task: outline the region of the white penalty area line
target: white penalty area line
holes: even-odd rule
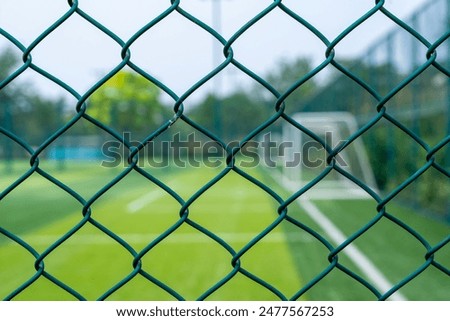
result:
[[[154,202],[163,197],[167,195],[170,196],[170,194],[160,187],[155,185],[156,190],[154,190],[140,197],[129,203],[128,204],[126,209],[128,213],[133,214],[137,212],[153,202]],[[168,182],[168,186],[172,185],[173,182]],[[171,188],[173,189],[173,185]]]
[[[343,232],[323,213],[310,201],[316,199],[331,200],[348,199],[346,200],[368,199],[369,197],[366,192],[357,191],[353,188],[346,189],[344,185],[340,189],[328,190],[319,189],[312,194],[310,190],[306,193],[305,197],[297,198],[296,202],[305,210],[306,214],[318,224],[335,244],[339,245],[345,242],[347,238]],[[376,266],[372,262],[368,257],[353,244],[348,244],[343,251],[355,265],[359,267],[369,280],[375,284],[378,290],[385,292],[389,291],[393,286]],[[273,175],[276,181],[281,182],[281,186],[292,192],[296,192],[297,188],[285,175]],[[389,299],[397,301],[407,301],[407,298],[398,291],[390,295]]]
[[[159,189],[148,193],[131,202],[127,205],[127,212],[132,214],[137,212],[149,204],[161,198],[166,195],[170,195],[167,192],[161,189]]]
[[[370,260],[370,259],[353,244],[349,244],[345,248],[343,252],[352,260],[354,264],[360,268],[369,280],[373,282],[380,291],[385,292],[389,291],[393,286],[382,273]],[[310,217],[321,227],[334,243],[339,245],[346,241],[347,237],[325,216],[312,202],[307,199],[297,199],[298,204],[305,210],[309,217]],[[389,299],[397,301],[405,301],[408,299],[397,291],[390,296]]]
[[[348,181],[342,182],[330,182],[329,186],[321,186],[318,188],[313,188],[307,191],[305,195],[308,199],[313,200],[345,200],[368,199],[372,199],[370,195],[365,191],[355,184]],[[294,182],[287,177],[283,175],[272,175],[277,182],[281,181],[284,187],[291,191],[297,191],[300,186],[305,185],[309,182]]]

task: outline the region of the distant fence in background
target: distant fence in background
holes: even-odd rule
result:
[[[348,68],[353,74],[363,80],[382,96],[388,96],[389,100],[384,105],[390,114],[428,146],[433,146],[450,133],[450,78],[438,68],[428,68],[420,72],[426,57],[431,58],[435,53],[437,62],[444,68],[450,69],[450,42],[448,36],[450,25],[450,4],[448,0],[434,0],[428,2],[409,18],[403,21],[417,33],[412,34],[401,28],[397,28],[385,35],[356,60],[352,60]],[[367,132],[363,138],[368,145],[371,163],[375,171],[378,185],[384,190],[389,190],[398,185],[423,165],[427,153],[415,139],[403,131],[390,121],[383,121],[378,123],[376,128]],[[373,116],[373,106],[376,101],[371,94],[346,75],[341,73],[329,80],[327,85],[323,88],[303,107],[302,111],[348,111],[357,116],[358,123],[364,126]],[[423,176],[420,184],[413,184],[402,192],[396,199],[425,213],[435,215],[450,222],[450,189],[448,177],[437,171],[432,170]],[[450,148],[447,143],[435,156],[437,162],[447,169],[450,165]],[[412,73],[417,77],[406,86],[402,86],[402,82],[406,81]],[[440,43],[432,47],[435,52],[429,49],[432,43]]]

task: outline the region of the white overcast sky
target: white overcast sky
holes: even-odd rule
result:
[[[210,35],[174,12],[139,39],[131,48],[133,61],[145,70],[159,79],[180,95],[213,68],[213,40]],[[82,94],[110,70],[120,62],[120,46],[87,22],[75,14],[59,28],[35,48],[32,53],[34,63],[58,77]],[[300,56],[309,57],[316,65],[324,59],[325,46],[307,30],[277,8],[242,36],[233,46],[236,59],[257,73],[263,74],[275,69],[278,62],[284,59],[293,59]],[[79,7],[126,41],[139,29],[170,6],[170,0],[79,0]],[[66,12],[69,7],[66,0],[0,0],[0,26],[27,46],[43,31]],[[331,40],[374,5],[375,0],[286,0],[282,2],[311,23]],[[341,42],[336,49],[338,57],[354,57],[364,52],[371,43],[396,26],[381,13],[378,13]],[[221,0],[222,34],[227,40],[247,21],[273,2],[272,0]],[[181,8],[212,26],[212,2],[217,0],[181,0]],[[401,18],[407,17],[427,0],[386,0],[386,8]],[[19,78],[33,82],[44,93],[50,95],[64,95],[64,91],[30,70]],[[249,81],[233,68],[228,68],[222,79],[224,89],[245,84]],[[213,87],[209,84],[192,98],[198,98]],[[7,40],[0,36],[0,48],[7,46]]]

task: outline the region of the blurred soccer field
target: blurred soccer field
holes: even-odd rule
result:
[[[195,300],[233,271],[232,256],[224,247],[191,226],[183,224],[142,258],[142,268],[149,274],[167,285],[188,300]],[[119,236],[139,252],[179,221],[180,204],[176,200],[139,174],[132,172],[92,204],[92,218]],[[277,219],[277,203],[266,193],[234,172],[230,172],[189,206],[189,219],[207,229],[224,240],[237,252]],[[46,271],[90,300],[95,300],[133,271],[133,257],[126,249],[88,222],[77,232],[44,259]],[[82,205],[66,193],[35,173],[0,202],[0,226],[17,235],[41,253],[82,220]],[[273,286],[289,298],[327,267],[329,251],[309,234],[288,222],[284,221],[241,257],[241,267]],[[354,242],[366,255],[394,285],[423,264],[426,250],[416,239],[391,222],[382,221]],[[0,234],[0,297],[4,298],[35,274],[34,264],[35,258],[27,251]],[[49,165],[47,171],[88,200],[103,186],[121,172],[119,168],[109,169],[81,163],[67,164],[65,171]],[[350,235],[376,215],[376,202],[369,200],[321,200],[314,203],[345,235]],[[310,290],[301,298],[311,300],[374,300],[375,296],[349,276],[335,269]],[[219,173],[220,169],[194,168],[150,171],[186,200]],[[449,300],[449,277],[431,266],[400,291],[410,300]],[[208,300],[274,300],[278,298],[270,291],[238,272],[233,278],[210,296]],[[433,245],[440,241],[449,234],[449,226],[390,204],[388,209],[392,214],[414,227]],[[110,300],[170,300],[174,298],[140,275],[136,275],[133,279],[109,297]],[[21,300],[70,300],[75,298],[41,276],[37,281],[15,298]],[[288,207],[290,215],[315,230],[328,239],[326,233],[295,203]],[[0,186],[1,192],[24,172],[17,168],[6,175],[1,175]],[[253,169],[251,174],[269,183],[284,197],[289,194],[263,173]],[[364,273],[342,253],[338,261],[364,278]],[[450,266],[449,249],[438,254],[439,263]]]

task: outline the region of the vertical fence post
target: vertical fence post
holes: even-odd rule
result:
[[[396,147],[396,141],[395,143],[396,136],[392,125],[388,126],[387,145],[387,152],[389,160],[388,163],[388,181],[397,183],[398,179],[397,174],[397,162],[395,161]],[[386,40],[387,59],[386,63],[389,68],[395,68],[395,61],[392,60],[395,59],[395,51],[393,47],[394,37],[394,33],[390,33]],[[388,88],[394,88],[396,80],[389,76],[386,81]],[[387,71],[386,74],[387,76],[389,71]]]
[[[58,140],[59,142],[56,146],[56,156],[57,166],[58,170],[63,171],[66,167],[66,149],[65,138],[61,136]],[[65,124],[64,119],[64,105],[63,101],[59,101],[57,105],[58,117],[58,126]]]
[[[412,86],[411,95],[412,102],[411,111],[411,128],[413,132],[420,136],[421,132],[420,127],[421,108],[422,86],[421,76],[420,76],[414,80],[411,85]],[[411,46],[410,50],[412,59],[411,60],[412,69],[416,69],[419,65],[419,58],[418,45],[415,38],[411,38]],[[409,200],[415,209],[419,208],[420,191],[416,184],[412,184],[411,189],[412,187],[412,198]],[[410,159],[412,159],[414,169],[418,165],[417,161],[419,158],[419,150],[417,144],[412,144],[411,149],[411,155]],[[417,14],[412,17],[411,22],[412,26],[415,30],[419,30],[420,27],[418,23],[418,16]]]
[[[5,172],[7,173],[12,171],[13,167],[13,149],[14,147],[12,141],[7,137],[5,137],[4,151],[5,161]],[[12,131],[13,127],[13,120],[10,100],[6,97],[6,99],[4,99],[4,122],[3,127],[8,131]]]
[[[221,110],[222,106],[220,93],[221,93],[222,82],[221,75],[219,74],[213,78],[213,100],[213,125],[218,137],[222,138],[223,131],[222,122],[222,114]],[[221,9],[221,0],[212,0],[212,26],[217,33],[221,34],[222,30]],[[212,57],[214,67],[217,67],[221,62],[222,48],[219,42],[213,38]]]
[[[450,135],[450,77],[447,77],[446,87],[447,103],[446,101],[447,109],[447,115],[446,113],[447,121],[447,135]],[[447,49],[446,55],[447,64],[446,68],[450,68],[450,39],[446,39],[448,40],[441,45],[446,45]],[[450,146],[446,146],[446,152],[445,156],[444,163],[447,169],[450,165]],[[450,2],[446,1],[447,8],[446,9],[447,15],[446,19],[447,25],[447,30],[450,29]],[[450,221],[450,213],[448,216],[448,220]]]

